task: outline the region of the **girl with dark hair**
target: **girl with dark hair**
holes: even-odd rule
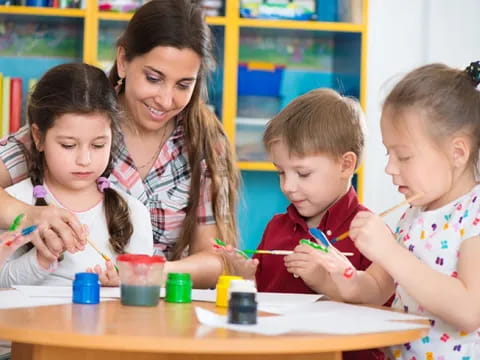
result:
[[[112,153],[114,163],[109,180],[144,203],[150,211],[155,250],[164,253],[168,260],[165,268],[166,272],[189,272],[192,276],[195,287],[212,287],[223,270],[223,259],[212,250],[212,238],[218,237],[235,247],[237,241],[236,206],[238,175],[231,147],[220,122],[205,104],[207,76],[214,66],[211,33],[199,5],[190,0],[152,0],[137,10],[118,41],[116,58],[110,73],[110,80],[116,88],[123,111],[119,145]],[[26,176],[25,162],[16,142],[10,142],[0,150],[0,185],[6,186]],[[69,237],[59,239],[53,231],[45,239],[46,246],[40,248],[48,254],[53,241],[69,246]],[[70,246],[69,251],[75,251],[76,247]]]
[[[108,179],[113,165],[111,154],[118,144],[119,132],[119,114],[115,91],[102,70],[86,64],[63,64],[50,69],[38,82],[29,99],[28,114],[30,146],[24,148],[27,161],[28,178],[6,189],[9,194],[26,203],[42,206],[50,204],[70,210],[86,228],[89,235],[101,252],[112,258],[124,252],[153,254],[152,233],[147,208],[133,197],[112,188]],[[61,261],[53,261],[31,246],[24,246],[15,252],[0,272],[0,287],[9,287],[13,284],[69,285],[76,274],[94,266],[102,259],[90,245],[75,254],[64,252],[63,246],[51,249]],[[106,285],[118,285],[118,276],[111,262],[106,262],[106,271],[99,270],[101,282]]]

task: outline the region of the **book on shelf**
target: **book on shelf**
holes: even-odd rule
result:
[[[21,124],[22,116],[22,78],[16,77],[11,78],[10,95],[10,108],[9,131],[11,133],[16,132],[20,128]]]
[[[26,112],[24,110],[28,104],[28,94],[23,94],[23,82],[25,81],[28,85],[27,92],[30,93],[37,82],[37,78],[23,79],[19,77],[15,77],[5,76],[5,74],[0,73],[0,139],[16,131],[26,123]]]
[[[1,128],[2,136],[7,136],[9,133],[10,106],[10,92],[11,78],[7,76],[3,76],[3,90],[2,113],[2,121]]]
[[[4,74],[0,73],[0,138],[4,137],[2,125],[3,123],[3,75]]]

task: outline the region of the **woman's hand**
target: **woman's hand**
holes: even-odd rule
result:
[[[30,206],[26,212],[26,218],[32,224],[38,225],[38,230],[32,236],[31,241],[41,255],[46,259],[50,261],[56,260],[62,252],[66,251],[73,253],[84,249],[86,241],[86,234],[82,226],[79,222],[75,215],[66,210],[52,205],[47,206]]]
[[[90,273],[94,273],[98,274],[100,282],[102,286],[106,286],[115,287],[120,285],[120,279],[119,274],[116,269],[112,261],[106,261],[105,264],[106,268],[102,269],[100,265],[96,265],[92,268],[87,268],[86,271]]]

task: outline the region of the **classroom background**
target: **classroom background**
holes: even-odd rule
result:
[[[364,164],[354,183],[364,204],[377,213],[402,200],[384,170],[386,158],[380,135],[379,120],[382,100],[398,77],[416,67],[429,62],[441,62],[462,68],[480,57],[480,28],[478,19],[480,0],[414,0],[199,0],[205,8],[215,37],[218,68],[211,78],[209,90],[209,103],[223,122],[227,133],[236,149],[243,180],[239,217],[242,247],[255,248],[269,219],[276,213],[283,212],[288,204],[278,188],[278,176],[262,149],[261,138],[265,123],[295,97],[317,87],[331,87],[347,95],[359,98],[367,114],[368,138]],[[1,122],[0,133],[4,136],[21,126],[28,90],[48,68],[63,62],[83,61],[95,64],[108,71],[114,56],[114,43],[136,7],[142,0],[87,0],[81,1],[47,0],[0,0],[0,24]],[[398,214],[394,213],[386,219],[391,226]]]

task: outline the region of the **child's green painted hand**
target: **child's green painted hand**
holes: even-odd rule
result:
[[[324,251],[324,252],[328,253],[328,248],[314,242],[310,240],[306,239],[301,239],[299,242],[299,244],[304,244],[309,246],[315,249]]]

